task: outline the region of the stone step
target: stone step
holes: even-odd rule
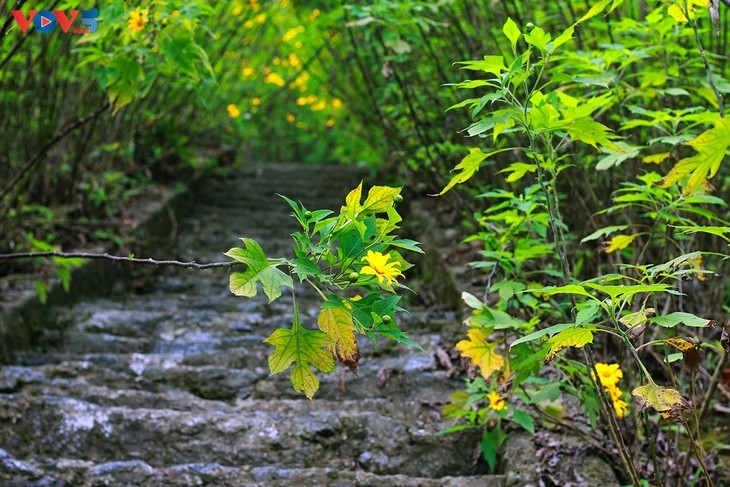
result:
[[[397,474],[435,478],[447,475],[465,475],[477,473],[470,453],[479,440],[479,431],[467,431],[441,436],[434,436],[447,425],[441,422],[415,421],[395,417],[392,412],[405,411],[401,404],[394,404],[391,411],[361,410],[362,401],[323,402],[289,401],[252,402],[246,407],[225,410],[213,409],[203,412],[99,406],[75,399],[46,396],[0,395],[0,434],[5,451],[19,460],[59,456],[98,463],[116,461],[141,460],[156,468],[186,463],[218,463],[234,466],[276,466],[288,468],[323,467],[341,470],[363,469],[374,474]]]
[[[224,400],[228,401],[251,396],[258,398],[301,398],[291,387],[287,372],[270,377],[267,365],[267,357],[273,347],[262,342],[263,335],[243,335],[233,342],[224,340],[214,349],[183,353],[90,353],[79,355],[65,353],[47,354],[25,354],[26,363],[37,363],[44,358],[45,365],[33,367],[11,367],[0,371],[0,391],[11,392],[38,390],[48,394],[79,396],[89,385],[157,392],[174,389],[188,392],[204,399]],[[389,397],[404,399],[445,401],[450,393],[462,386],[464,380],[453,376],[438,363],[433,352],[421,352],[398,345],[374,349],[368,339],[361,340],[363,358],[356,376],[343,367],[335,374],[320,374],[321,388],[317,395],[318,399]],[[433,335],[432,342],[439,338]],[[428,336],[419,336],[422,341]],[[226,348],[226,343],[234,345]]]
[[[474,487],[491,486],[496,487],[504,485],[504,476],[490,475],[431,478],[402,475],[380,475],[361,470],[343,470],[332,468],[285,468],[274,466],[228,466],[217,463],[189,463],[160,468],[155,468],[141,460],[117,461],[96,464],[92,462],[62,458],[48,459],[42,462],[24,462],[11,457],[0,449],[0,479],[6,487],[41,485],[83,485],[89,487],[114,485],[119,486],[159,487],[164,485],[186,486],[214,485],[219,487],[260,486],[289,487],[318,486],[407,487]]]

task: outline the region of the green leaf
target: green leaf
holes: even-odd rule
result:
[[[323,372],[335,372],[334,360],[327,348],[331,343],[331,338],[324,332],[317,330],[309,330],[302,327],[300,323],[298,309],[295,305],[293,325],[291,329],[280,328],[263,341],[276,347],[273,353],[269,356],[268,361],[271,374],[275,374],[285,371],[295,362],[291,375],[291,382],[296,392],[303,392],[310,401],[319,387],[319,380],[312,370],[312,366]]]
[[[506,435],[498,425],[492,430],[485,431],[480,447],[483,455],[489,466],[491,472],[494,471],[496,464],[496,458],[498,450],[507,437]]]
[[[608,5],[612,1],[616,0],[601,0],[601,1],[593,5],[586,14],[585,14],[575,23],[577,24],[585,21],[597,15],[603,11]]]
[[[281,286],[293,287],[292,278],[277,268],[283,262],[277,262],[267,259],[261,247],[255,240],[247,238],[241,238],[245,248],[233,248],[224,254],[249,266],[245,272],[235,272],[231,274],[229,287],[231,292],[238,296],[253,297],[257,295],[257,282],[261,283],[265,293],[271,302],[281,296]]]
[[[610,226],[602,228],[594,232],[588,236],[582,239],[580,243],[584,243],[590,241],[595,240],[604,236],[610,235],[612,233],[616,231],[621,231],[629,227],[626,225],[617,225],[615,226]]]
[[[520,37],[521,33],[516,23],[509,17],[508,18],[503,27],[503,32],[509,40],[512,46],[513,52],[516,48],[516,45]]]
[[[682,193],[686,196],[699,189],[706,189],[709,185],[709,181],[717,172],[730,144],[730,118],[717,120],[714,128],[707,130],[686,144],[694,148],[699,153],[694,156],[679,161],[658,185],[662,187],[668,187],[681,179],[685,176],[689,176]]]
[[[591,298],[596,299],[593,295],[586,290],[583,286],[575,284],[569,284],[571,285],[557,286],[551,286],[545,287],[536,291],[547,296],[551,296],[557,294],[570,294],[586,296]]]
[[[524,38],[527,43],[535,47],[540,50],[544,54],[547,50],[547,43],[550,42],[551,37],[550,34],[545,32],[542,28],[538,27],[534,27],[530,33],[524,34]]]
[[[601,148],[601,152],[608,154],[599,161],[596,166],[596,170],[605,170],[610,168],[619,166],[624,161],[638,156],[640,152],[640,147],[632,146],[624,142],[617,142],[616,145],[620,147],[622,151],[618,151],[608,148]]]
[[[564,330],[573,326],[572,324],[562,323],[560,324],[556,324],[532,333],[513,341],[509,348],[511,348],[522,343],[533,341],[546,335],[553,335]]]
[[[526,174],[535,172],[537,169],[537,165],[518,162],[515,162],[506,168],[498,172],[510,172],[510,175],[506,178],[506,182],[515,182],[521,179]]]
[[[576,325],[580,325],[586,323],[599,311],[600,305],[597,301],[588,301],[579,305],[580,309],[576,315]]]
[[[385,242],[391,246],[396,247],[415,252],[423,254],[425,252],[419,247],[420,243],[414,240],[408,239],[397,239],[390,241]]]
[[[533,418],[527,413],[523,411],[515,409],[513,412],[513,420],[524,429],[529,432],[534,434],[535,430],[535,423]]]
[[[565,43],[572,39],[574,31],[574,26],[571,26],[565,29],[563,33],[553,40],[550,50],[552,52],[560,46]]]
[[[451,178],[450,182],[446,186],[438,195],[443,195],[457,184],[460,184],[470,179],[478,170],[482,161],[484,161],[489,155],[483,152],[482,152],[480,148],[472,148],[467,156],[453,169],[454,171],[458,170],[459,172]]]
[[[481,71],[499,76],[502,71],[506,71],[507,69],[504,65],[504,60],[503,56],[484,56],[483,60],[469,61],[458,62],[457,64],[461,64],[465,66],[461,69]]]
[[[579,140],[596,148],[600,146],[619,152],[624,152],[621,148],[611,141],[610,138],[615,138],[608,127],[587,117],[573,120],[569,125],[567,125],[566,130],[573,140]]]
[[[545,360],[546,363],[551,361],[563,348],[572,347],[580,348],[593,341],[593,337],[592,328],[586,327],[581,327],[579,328],[569,328],[555,335],[549,339],[547,343],[551,345]]]
[[[664,316],[657,316],[650,319],[649,321],[664,327],[674,327],[680,324],[684,324],[685,326],[696,327],[707,327],[714,321],[712,320],[700,318],[693,314],[684,312],[674,312]]]

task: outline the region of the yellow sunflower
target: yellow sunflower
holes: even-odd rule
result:
[[[142,31],[144,27],[149,21],[148,17],[149,11],[148,9],[141,9],[141,7],[137,7],[136,9],[130,12],[130,17],[128,20],[128,28],[132,31],[136,33]]]
[[[396,278],[403,275],[398,268],[399,262],[387,262],[391,258],[390,254],[383,254],[379,252],[369,251],[363,259],[368,265],[364,266],[360,271],[361,274],[370,275],[377,277],[379,284],[390,285],[397,284]]]
[[[490,408],[496,411],[504,410],[507,409],[504,396],[503,396],[495,391],[491,391],[487,396],[490,402],[489,407]]]

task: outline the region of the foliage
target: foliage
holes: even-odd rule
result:
[[[282,297],[281,287],[291,288],[294,313],[293,328],[279,328],[264,341],[276,347],[269,357],[269,366],[272,374],[284,372],[294,364],[291,374],[293,388],[311,399],[319,388],[319,380],[311,370],[312,366],[323,372],[330,373],[335,371],[333,356],[355,373],[361,357],[355,334],[364,334],[376,343],[378,336],[421,348],[398,327],[394,313],[404,310],[398,305],[401,297],[397,291],[409,289],[398,280],[411,265],[402,257],[400,250],[421,252],[418,242],[400,238],[394,234],[402,220],[395,207],[402,199],[400,187],[372,186],[363,200],[363,189],[361,183],[346,196],[345,204],[336,216],[332,210],[308,210],[301,203],[282,196],[293,210],[292,215],[301,226],[301,230],[293,234],[295,259],[268,259],[257,241],[243,237],[244,247],[231,249],[224,254],[247,266],[245,272],[233,272],[230,277],[230,291],[237,296],[256,297],[259,283],[270,302]],[[301,325],[292,276],[313,287],[324,301],[317,320],[319,330],[308,330]],[[289,274],[282,271],[279,267],[286,267]],[[354,294],[356,289],[365,294]]]
[[[509,17],[502,25],[499,46],[480,60],[459,62],[471,78],[454,85],[461,89],[481,92],[450,107],[469,110],[473,121],[465,130],[487,147],[470,149],[440,194],[476,179],[483,170],[505,175],[474,196],[491,204],[475,217],[479,228],[467,241],[480,243],[483,249],[473,267],[487,273],[483,301],[466,292],[463,297],[472,314],[466,321],[468,338],[455,347],[483,373],[467,385],[466,396],[457,392],[443,412],[484,430],[482,453],[492,469],[495,465],[495,450],[504,440],[501,422],[494,422],[495,406],[488,394],[499,393],[561,424],[560,414],[551,409],[561,395],[575,395],[593,424],[599,414],[621,461],[626,479],[636,485],[652,470],[656,484],[663,484],[653,436],[640,427],[673,428],[646,415],[654,411],[667,420],[685,425],[689,445],[699,468],[695,481],[713,482],[701,440],[702,400],[700,389],[711,390],[710,375],[699,376],[701,362],[708,368],[723,355],[711,317],[722,310],[696,306],[687,300],[692,289],[714,282],[710,264],[720,272],[728,251],[715,243],[688,238],[702,232],[724,237],[728,228],[725,201],[709,194],[727,152],[730,135],[722,104],[728,86],[715,65],[706,64],[707,54],[698,35],[698,22],[709,14],[693,5],[655,2],[642,19],[621,14],[621,0],[594,2],[573,24],[556,31],[545,25],[520,25]],[[578,230],[565,216],[575,213],[574,201],[584,202],[591,196],[594,213],[586,216],[594,229],[580,244],[606,239],[602,258],[587,270],[582,261]],[[587,182],[594,188],[604,170],[619,184],[608,201],[585,185],[579,190],[574,181]],[[622,376],[632,384],[636,408],[630,407],[617,383]],[[634,455],[626,445],[650,444],[651,458]],[[684,357],[685,371],[675,369],[672,347]],[[647,49],[645,39],[662,39],[662,43]],[[596,363],[596,353],[617,364]],[[584,23],[598,33],[588,40]],[[624,2],[625,12],[633,12],[633,2]],[[684,156],[683,145],[697,152]],[[679,468],[673,475],[692,475]],[[688,37],[695,50],[684,47]],[[624,428],[616,419],[634,424]]]

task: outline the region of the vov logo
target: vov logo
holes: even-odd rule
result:
[[[25,33],[32,22],[37,31],[45,34],[53,32],[58,24],[64,33],[68,33],[76,19],[81,15],[81,27],[73,27],[73,33],[81,35],[96,32],[98,25],[98,10],[69,10],[68,14],[61,10],[29,10],[27,18],[21,10],[10,10],[13,16],[22,32]]]

